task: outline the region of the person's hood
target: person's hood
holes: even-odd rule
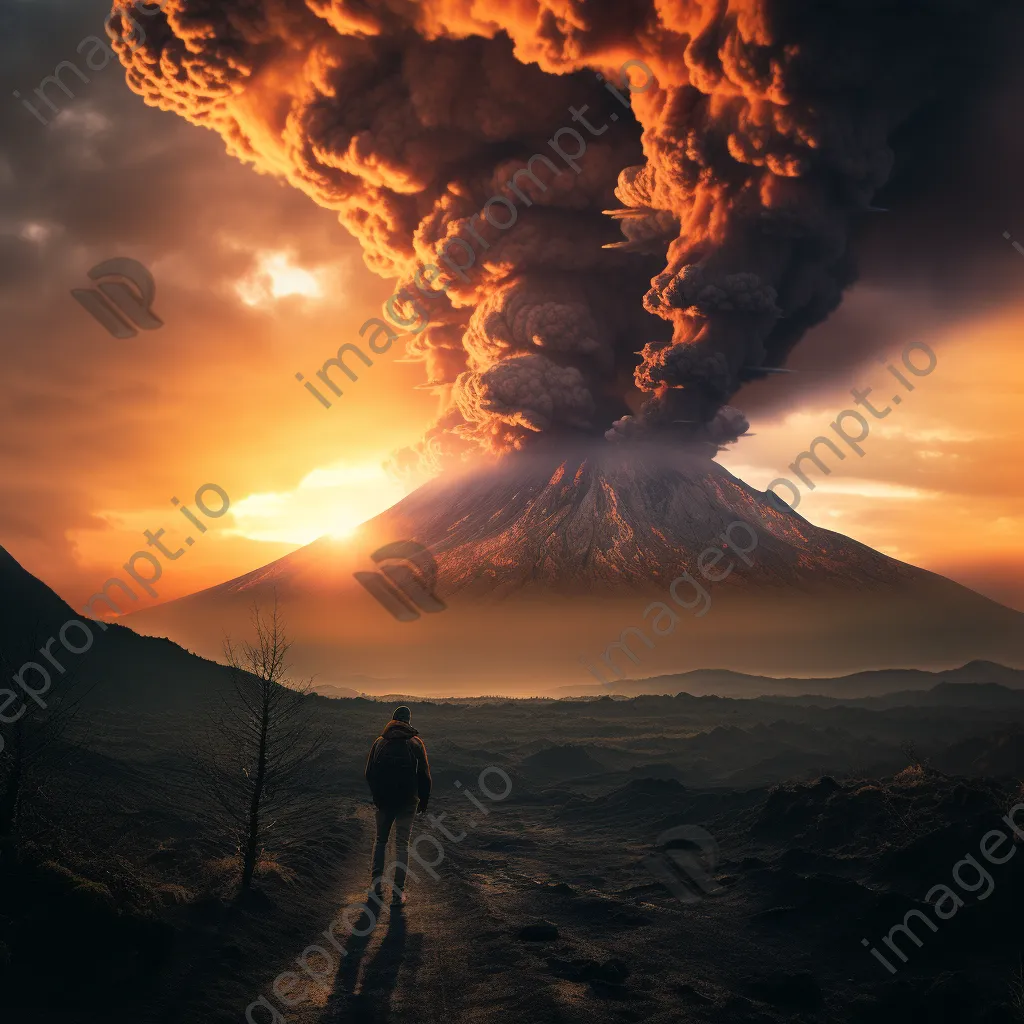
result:
[[[391,720],[387,725],[383,731],[382,736],[386,739],[410,739],[418,735],[418,730],[413,727],[409,724],[395,720]]]

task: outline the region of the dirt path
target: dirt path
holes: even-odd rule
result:
[[[363,856],[354,855],[347,891],[333,899],[336,919],[349,906],[348,921],[366,936],[351,935],[346,942],[347,954],[327,972],[315,955],[309,963],[324,976],[311,1001],[282,1012],[291,1024],[502,1024],[521,1019],[534,1024],[609,1024],[626,1021],[697,1021],[705,1018],[680,1011],[678,992],[673,990],[677,957],[686,948],[679,941],[680,913],[581,885],[551,882],[577,861],[595,856],[590,841],[576,844],[556,835],[535,806],[504,806],[485,817],[457,800],[443,821],[459,841],[447,840],[417,816],[412,838],[424,832],[437,836],[445,852],[432,877],[413,860],[406,905],[381,907],[375,926],[357,907],[367,899],[363,883],[372,840],[371,808],[361,810]],[[534,941],[523,940],[522,927],[547,921],[558,927]],[[670,978],[647,975],[636,968],[652,958],[659,974],[667,968]],[[419,850],[428,861],[438,855],[430,841],[422,841]],[[299,947],[279,970],[295,971]],[[306,943],[328,943],[322,935],[303,938]],[[335,932],[345,942],[344,927]]]
[[[277,1007],[291,1024],[410,1024],[503,1024],[525,1013],[531,1021],[574,1021],[584,1019],[563,1006],[552,990],[551,979],[538,977],[534,962],[537,944],[521,942],[517,934],[524,921],[520,898],[505,869],[507,857],[488,848],[505,831],[499,824],[468,813],[444,820],[453,836],[465,835],[455,843],[430,828],[422,817],[417,817],[412,838],[421,833],[436,835],[443,846],[444,858],[434,869],[435,879],[412,859],[407,903],[403,906],[383,904],[375,924],[357,906],[366,902],[363,865],[369,857],[373,834],[372,812],[368,806],[358,815],[363,823],[362,856],[353,855],[347,891],[333,898],[336,920],[347,912],[347,920],[364,938],[354,933],[345,940],[343,924],[334,930],[348,953],[327,967],[316,952],[306,962],[323,983],[308,986],[309,1000],[291,1009]],[[418,845],[427,862],[439,856],[429,839]],[[297,971],[296,959],[304,950],[297,948],[278,970]],[[304,939],[308,943],[330,946],[323,933]],[[270,1014],[260,1008],[255,1015],[256,1024],[263,1024]]]

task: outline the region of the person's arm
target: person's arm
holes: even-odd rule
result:
[[[370,781],[369,776],[370,769],[373,762],[378,745],[381,741],[381,737],[377,737],[372,745],[368,756],[364,770],[364,779],[368,785]]]
[[[420,738],[416,736],[415,743],[417,750],[417,779],[419,806],[420,814],[425,811],[429,798],[432,784],[427,753],[425,745]]]

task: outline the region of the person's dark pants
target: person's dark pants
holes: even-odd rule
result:
[[[372,858],[372,881],[375,886],[383,881],[387,846],[392,829],[394,826],[396,849],[395,853],[393,887],[399,892],[403,891],[406,881],[410,833],[417,805],[414,803],[403,807],[393,808],[376,807],[376,834]]]

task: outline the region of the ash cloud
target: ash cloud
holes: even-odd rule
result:
[[[780,366],[807,329],[833,312],[852,277],[850,230],[891,176],[894,135],[938,97],[1005,5],[964,0],[844,4],[767,0],[576,3],[571,16],[550,0],[465,5],[457,0],[402,4],[380,0],[168,0],[147,22],[147,41],[138,47],[125,3],[117,0],[110,25],[129,85],[149,102],[219,132],[231,154],[291,183],[331,210],[361,243],[368,267],[406,291],[416,289],[416,272],[457,236],[475,246],[472,266],[446,275],[428,302],[432,322],[409,343],[447,407],[414,456],[437,464],[478,451],[520,448],[539,435],[566,432],[622,437],[663,436],[719,447],[746,430],[746,418],[728,402],[760,366]],[[550,141],[571,124],[586,138],[586,155],[556,164]],[[531,164],[533,180],[512,178],[538,152],[551,158]]]

